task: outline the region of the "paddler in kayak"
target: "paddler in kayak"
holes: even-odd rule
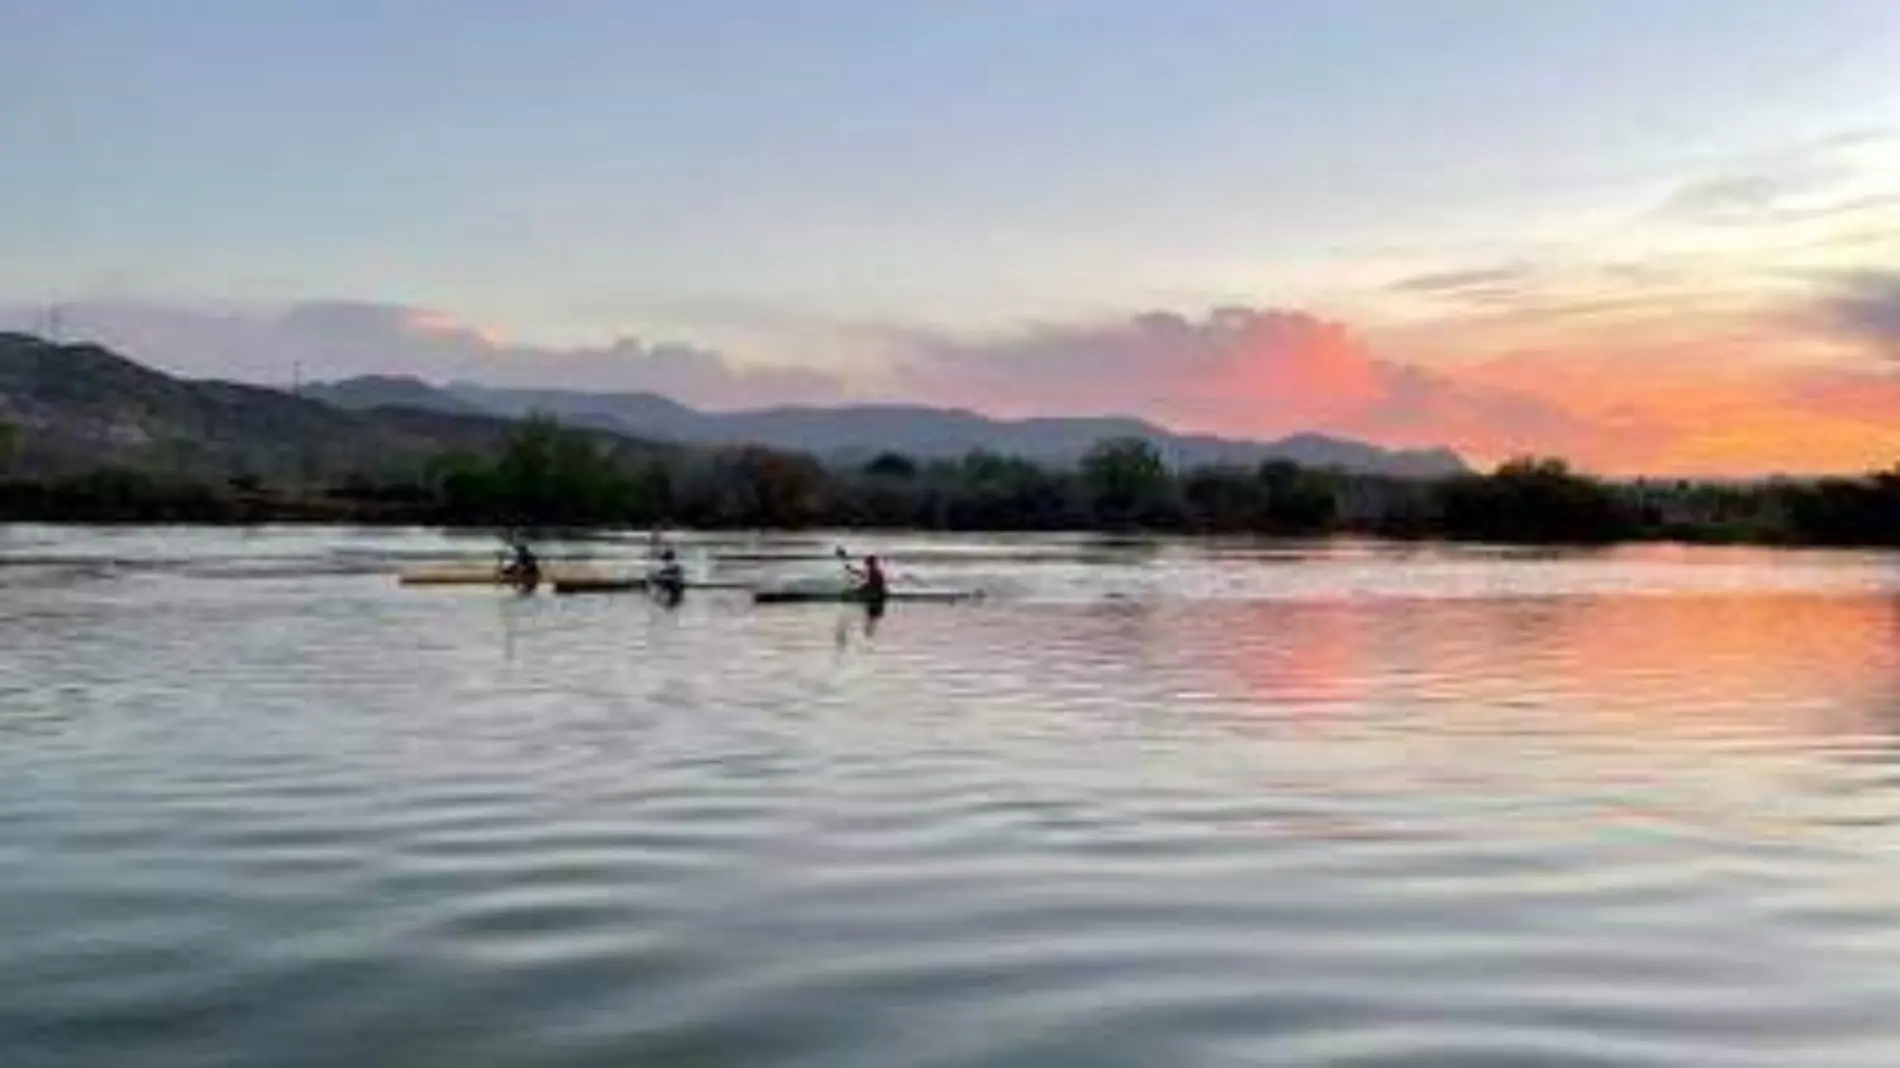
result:
[[[683,568],[677,559],[676,553],[670,546],[661,550],[659,566],[651,573],[649,580],[650,588],[670,603],[677,603],[683,596],[686,581]]]
[[[519,585],[530,587],[537,585],[542,574],[538,558],[523,538],[516,533],[509,536],[508,558],[501,568],[502,578]]]
[[[835,548],[834,554],[849,580],[853,583],[854,592],[862,599],[881,604],[887,597],[888,585],[877,555],[866,555],[863,568],[854,566],[846,549],[841,545]]]
[[[849,554],[843,546],[837,546],[833,553],[842,568],[850,586],[847,592],[850,599],[859,600],[881,607],[887,599],[888,585],[878,557],[874,555],[867,555],[861,568],[852,564]]]
[[[853,568],[847,564],[847,569],[856,581],[856,591],[859,597],[868,603],[881,606],[886,600],[888,593],[888,585],[878,557],[874,555],[869,555],[865,557],[863,569]]]

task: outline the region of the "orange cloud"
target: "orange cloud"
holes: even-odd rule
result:
[[[1571,456],[1580,463],[1606,472],[1699,475],[1854,472],[1900,463],[1900,372],[1871,365],[1856,369],[1829,363],[1776,361],[1777,355],[1804,352],[1815,342],[1801,333],[1784,333],[1765,325],[1697,341],[1590,338],[1575,346],[1541,348],[1470,366],[1456,373],[1459,381],[1546,399],[1572,414],[1592,432],[1572,447]]]

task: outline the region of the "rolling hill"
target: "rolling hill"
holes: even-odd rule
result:
[[[540,410],[575,424],[646,439],[700,445],[749,443],[806,452],[834,461],[860,461],[887,450],[924,458],[956,458],[978,449],[1016,455],[1047,464],[1071,466],[1102,438],[1133,436],[1151,441],[1171,463],[1184,466],[1214,463],[1252,464],[1282,458],[1308,467],[1426,478],[1466,472],[1466,464],[1450,449],[1394,450],[1315,433],[1262,442],[1177,434],[1146,421],[1128,417],[996,419],[967,411],[903,405],[771,408],[729,412],[702,412],[654,394],[501,389],[459,383],[439,388],[411,378],[357,378],[308,388],[307,394],[346,408],[418,407],[446,413],[480,412],[517,419]]]
[[[10,465],[13,474],[32,477],[67,475],[113,465],[197,478],[229,478],[245,475],[283,483],[329,480],[350,475],[389,476],[412,474],[432,458],[453,449],[483,452],[497,447],[515,422],[497,415],[435,410],[419,405],[354,411],[317,399],[244,384],[179,379],[151,369],[104,348],[87,344],[61,345],[28,335],[0,333],[0,421],[14,428]],[[619,435],[601,434],[602,439],[621,449],[652,448]]]

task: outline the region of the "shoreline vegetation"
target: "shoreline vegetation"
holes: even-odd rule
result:
[[[1513,459],[1492,472],[1427,480],[1305,469],[1287,462],[1171,470],[1154,447],[1141,439],[1104,439],[1075,470],[1058,470],[1009,456],[979,452],[954,461],[923,461],[888,452],[858,466],[827,465],[808,455],[754,446],[662,450],[631,456],[602,446],[597,436],[536,416],[516,426],[493,450],[445,450],[414,470],[279,483],[243,473],[221,479],[131,466],[101,466],[84,473],[34,478],[5,476],[20,432],[0,423],[0,522],[421,525],[442,527],[784,529],[895,529],[988,532],[1078,531],[1319,537],[1330,535],[1542,545],[1596,545],[1640,541],[1827,547],[1900,547],[1900,469],[1858,477],[1729,485],[1686,481],[1611,482],[1575,472],[1558,459]]]

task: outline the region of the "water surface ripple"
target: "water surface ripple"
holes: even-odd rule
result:
[[[1446,1065],[1900,1065],[1900,559],[1876,556],[1661,550],[1582,554],[1231,545],[1077,549],[1071,542],[915,540],[913,568],[933,581],[979,581],[1008,593],[976,606],[896,606],[880,621],[828,607],[765,610],[713,595],[669,612],[638,598],[566,599],[397,588],[386,573],[401,562],[486,549],[416,532],[20,531],[0,537],[0,1058],[8,1068],[96,1065]]]

